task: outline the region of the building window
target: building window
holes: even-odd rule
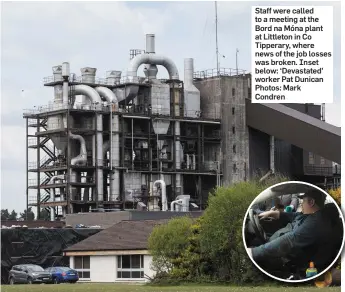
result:
[[[236,153],[236,145],[234,143],[233,148],[233,153]]]
[[[233,164],[233,172],[235,173],[237,169],[237,168],[236,164]]]
[[[232,88],[232,97],[236,96],[235,95],[235,88]]]
[[[236,114],[235,113],[235,107],[232,107],[232,115]]]
[[[144,255],[122,255],[117,257],[118,258],[117,278],[130,278],[135,279],[144,278]]]
[[[235,134],[235,127],[233,125],[232,129],[232,133]]]
[[[80,279],[90,279],[90,256],[75,256],[74,259],[74,268],[78,273]]]
[[[320,158],[320,165],[324,165],[325,163],[325,158],[321,157]]]
[[[314,165],[314,154],[311,152],[309,152],[308,162],[309,164]]]

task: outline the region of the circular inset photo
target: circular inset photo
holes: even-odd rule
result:
[[[344,242],[344,220],[340,209],[335,200],[322,189],[309,183],[294,181],[289,181],[272,186],[259,194],[249,207],[243,225],[243,239],[248,255],[256,266],[267,275],[277,280],[288,282],[303,282],[316,278],[337,264]]]

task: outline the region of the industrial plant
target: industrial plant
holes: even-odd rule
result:
[[[27,138],[27,206],[36,206],[38,214],[43,207],[50,211],[52,221],[62,218],[67,214],[124,210],[182,212],[197,211],[205,209],[209,192],[217,186],[224,186],[260,175],[278,172],[293,178],[317,184],[325,188],[340,185],[340,128],[325,123],[323,106],[311,104],[251,104],[251,76],[242,70],[222,69],[194,72],[194,59],[184,58],[184,74],[183,81],[175,63],[167,56],[155,53],[155,35],[149,33],[146,37],[146,50],[130,50],[130,59],[127,71],[123,72],[110,68],[105,78],[97,78],[97,69],[89,67],[81,68],[81,75],[70,72],[70,64],[66,62],[53,67],[52,76],[44,78],[44,85],[53,88],[54,97],[49,105],[25,111]],[[168,71],[169,79],[158,78],[158,69]],[[143,68],[143,75],[138,68]]]

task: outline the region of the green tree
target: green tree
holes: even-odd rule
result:
[[[2,221],[9,220],[10,215],[8,209],[1,209],[1,219]]]
[[[250,281],[262,281],[264,278],[248,257],[243,244],[242,233],[243,220],[249,206],[259,193],[265,189],[279,182],[285,181],[288,179],[278,176],[266,179],[263,183],[258,180],[236,183],[229,187],[222,187],[217,189],[213,194],[209,196],[208,206],[203,215],[203,221],[200,232],[200,242],[201,252],[209,255],[215,266],[216,272],[216,277],[221,280],[230,281],[234,283],[240,283]]]
[[[20,213],[20,218],[25,219],[23,220],[33,221],[35,218],[35,214],[33,212],[31,207],[27,208],[29,209],[25,209],[23,213]]]
[[[14,211],[16,210],[12,210],[11,214],[9,216],[9,220],[17,220],[17,218],[18,214]]]
[[[50,212],[45,209],[41,209],[40,216],[40,218],[38,219],[45,220],[50,220]]]

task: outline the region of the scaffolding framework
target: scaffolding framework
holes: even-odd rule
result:
[[[27,122],[27,206],[37,206],[38,214],[42,208],[61,207],[67,207],[67,213],[83,212],[98,208],[121,209],[131,208],[125,200],[125,174],[136,173],[149,177],[160,175],[167,175],[173,178],[179,174],[183,174],[187,191],[194,188],[191,198],[202,210],[205,206],[203,190],[203,181],[208,185],[204,190],[211,189],[222,175],[219,162],[211,164],[204,160],[205,149],[209,144],[219,148],[220,142],[220,119],[204,119],[201,114],[195,118],[188,117],[184,108],[183,82],[166,80],[170,90],[170,109],[154,112],[150,103],[146,99],[138,106],[132,102],[121,102],[116,110],[108,105],[91,106],[90,109],[79,109],[62,106],[57,108],[50,105],[38,107],[33,110],[26,110],[23,116]],[[71,165],[71,158],[69,133],[80,134],[86,137],[97,135],[96,124],[91,127],[83,123],[80,117],[86,116],[96,121],[96,114],[102,114],[104,125],[109,125],[110,115],[119,117],[120,162],[108,156],[101,163],[89,154],[85,166]],[[101,168],[106,176],[116,169],[120,171],[120,200],[115,202],[107,200],[108,193],[107,189],[110,185],[109,179],[105,181],[103,202],[98,202],[96,171]],[[189,165],[182,163],[180,169],[176,169],[175,141],[180,141],[184,148],[184,155],[191,155]],[[67,152],[66,159],[62,160],[58,156],[57,151],[51,139],[57,135],[67,140]],[[63,127],[55,127],[51,123],[49,130],[47,126],[48,117],[60,114],[67,117],[67,124]],[[155,134],[153,124],[161,121],[171,123],[166,134]],[[158,147],[160,141],[172,142],[173,148],[162,156]],[[104,126],[102,133],[104,141],[110,138],[110,133],[116,133],[108,126]],[[53,184],[48,183],[54,175],[65,175],[65,179]],[[61,84],[45,77],[45,86],[51,86]],[[77,173],[79,182],[71,182],[70,177],[71,170]],[[171,196],[175,199],[175,179],[171,179]],[[87,197],[81,195],[81,189],[89,188],[93,190]],[[147,192],[142,190],[141,201],[146,203],[149,199]],[[181,129],[180,136],[175,133],[174,126],[179,121]],[[29,155],[29,150],[36,150],[35,160],[31,161]],[[50,200],[52,187],[57,190],[53,201]],[[175,100],[176,92],[180,92],[179,101]],[[29,134],[30,127],[35,129],[35,134]],[[89,86],[94,87],[99,86],[99,82],[95,82]],[[140,84],[144,91],[150,85]],[[73,79],[70,85],[76,84],[79,80]],[[122,87],[127,85],[120,82],[116,87]],[[35,174],[36,179],[32,179],[30,174]],[[138,143],[147,147],[137,147]],[[63,215],[57,211],[57,215]]]

